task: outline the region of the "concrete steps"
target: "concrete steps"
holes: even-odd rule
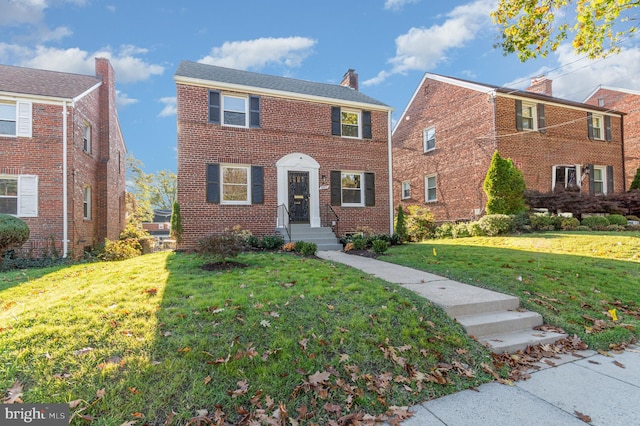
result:
[[[318,247],[318,251],[334,251],[341,250],[344,248],[330,227],[316,227],[312,228],[309,224],[293,224],[291,227],[291,242],[302,241],[315,243]],[[284,237],[286,241],[288,238],[285,232]]]

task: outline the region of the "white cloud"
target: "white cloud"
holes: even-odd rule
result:
[[[14,36],[18,40],[23,43],[30,40],[40,43],[53,40],[57,41],[73,33],[68,27],[63,26],[52,29],[51,30],[45,22],[46,9],[67,3],[71,3],[80,6],[86,4],[86,0],[2,0],[0,3],[0,27],[4,26],[13,27],[18,29]]]
[[[452,49],[459,48],[471,41],[484,29],[491,25],[490,13],[496,6],[496,0],[477,0],[471,3],[455,7],[452,11],[445,15],[446,19],[443,23],[426,28],[412,28],[406,33],[396,38],[396,56],[387,61],[392,65],[391,71],[382,71],[375,77],[362,83],[366,85],[379,84],[392,74],[402,74],[412,70],[425,71],[435,68],[439,63],[447,60],[447,52]]]
[[[138,103],[139,101],[138,99],[130,98],[129,97],[126,93],[121,92],[120,90],[116,90],[116,104],[119,108]]]
[[[115,52],[108,48],[92,53],[76,48],[61,49],[43,46],[38,46],[34,49],[22,49],[6,47],[7,51],[19,54],[16,62],[22,66],[66,72],[93,75],[95,71],[95,57],[104,57],[109,59],[116,72],[116,81],[123,83],[128,83],[146,80],[154,75],[160,75],[165,71],[163,66],[146,62],[141,58],[137,56],[146,53],[146,49],[125,45]],[[3,51],[0,44],[0,58]]]
[[[404,7],[405,5],[413,3],[416,3],[420,0],[386,0],[384,6],[385,9],[390,10],[398,10]]]
[[[197,62],[245,70],[250,68],[259,69],[271,63],[284,65],[288,67],[299,66],[303,60],[312,54],[312,47],[316,44],[315,40],[303,37],[289,37],[285,38],[262,38],[245,41],[225,42],[221,47],[214,47],[209,55],[202,58]]]
[[[176,115],[177,110],[176,107],[177,101],[175,96],[173,97],[164,97],[159,99],[159,102],[165,105],[158,115],[160,117],[167,117]]]

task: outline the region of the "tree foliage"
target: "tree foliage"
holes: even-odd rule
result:
[[[629,20],[634,12],[633,8],[640,6],[640,1],[636,0],[500,0],[497,9],[492,12],[493,21],[501,28],[501,41],[496,44],[506,54],[516,53],[521,61],[546,56],[557,49],[564,40],[570,39],[575,52],[586,55],[591,59],[604,57],[610,54],[618,53],[620,49],[619,43],[622,39],[631,35],[636,31],[636,25]],[[575,6],[574,15],[570,9]]]
[[[171,219],[170,234],[171,236],[176,242],[178,244],[182,243],[183,238],[183,231],[180,207],[179,203],[176,200],[173,204]]]
[[[640,168],[638,168],[629,189],[630,191],[633,190],[640,190]]]
[[[395,232],[399,237],[401,241],[405,241],[407,237],[407,228],[402,205],[398,205],[397,212],[395,228]]]
[[[486,194],[488,198],[486,208],[487,214],[502,214],[509,215],[521,213],[526,210],[524,198],[525,184],[524,178],[521,171],[515,167],[511,159],[504,159],[495,151],[483,185]]]
[[[0,214],[0,264],[1,266],[6,251],[13,246],[17,246],[21,245],[28,240],[30,234],[30,230],[25,222],[13,216],[5,214]]]
[[[130,182],[130,192],[134,195],[134,200],[129,200],[128,207],[128,215],[135,221],[151,221],[153,218],[153,209],[171,210],[177,193],[177,178],[176,174],[168,170],[164,170],[153,173],[147,173],[143,171],[144,164],[130,155],[126,157],[127,165],[128,182]]]

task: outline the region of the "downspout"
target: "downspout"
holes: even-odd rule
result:
[[[389,196],[390,221],[389,228],[390,232],[388,233],[393,236],[394,228],[393,230],[394,216],[394,209],[393,202],[394,204],[393,193],[393,178],[392,173],[393,173],[392,150],[392,112],[388,110],[388,174]]]
[[[627,181],[625,162],[625,151],[624,138],[625,140],[624,133],[624,115],[620,116],[621,138],[622,163],[622,175],[623,177],[622,182],[622,186],[623,192],[626,192],[626,179]],[[615,185],[614,188],[615,190]]]
[[[67,153],[68,132],[67,125],[67,118],[68,114],[66,101],[62,101],[63,111],[63,157],[62,161],[63,167],[63,194],[62,198],[63,204],[63,258],[67,258],[68,248],[68,201],[67,194],[68,190]]]

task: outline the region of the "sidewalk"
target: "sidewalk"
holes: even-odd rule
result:
[[[483,385],[475,390],[468,390],[416,405],[410,409],[416,414],[402,424],[410,426],[435,425],[459,426],[476,425],[546,425],[640,425],[640,349],[633,347],[620,354],[602,355],[592,351],[584,351],[579,354],[582,358],[568,355],[552,360],[556,367],[541,363],[541,370],[531,373],[531,379],[515,382],[513,386],[502,385],[495,382]],[[407,288],[442,306],[450,305],[451,297],[473,299],[482,296],[483,290],[428,273],[376,260],[338,252],[317,252],[318,257],[350,266]],[[578,412],[585,416],[581,421]]]

